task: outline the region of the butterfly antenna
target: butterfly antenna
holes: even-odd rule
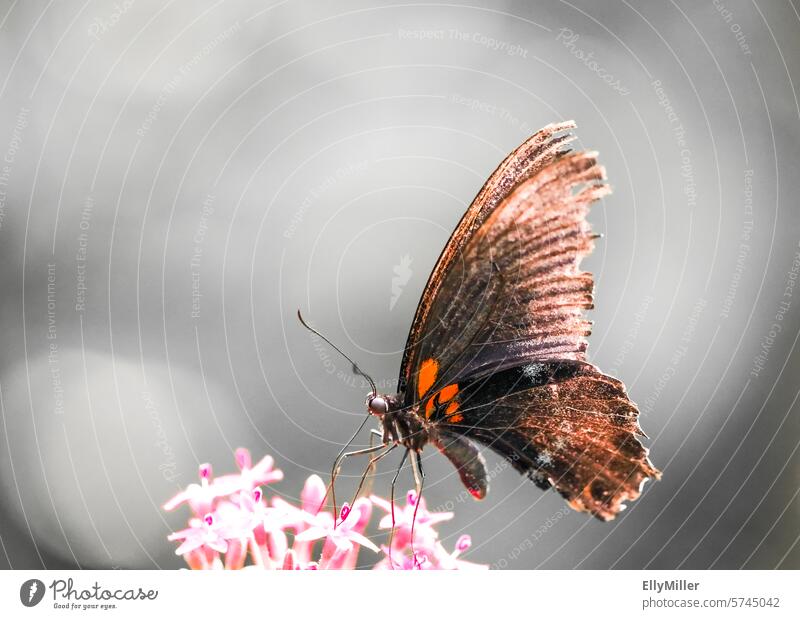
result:
[[[376,385],[372,378],[362,370],[360,368],[352,359],[326,337],[318,331],[307,324],[303,318],[299,309],[298,309],[297,314],[299,321],[306,329],[315,334],[325,341],[347,360],[352,364],[353,371],[366,379],[370,385],[373,396],[377,396],[377,390]]]

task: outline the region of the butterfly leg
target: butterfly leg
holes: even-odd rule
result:
[[[352,436],[342,448],[334,460],[331,472],[331,480],[327,488],[324,496],[317,510],[317,514],[322,510],[327,500],[328,495],[332,490],[335,477],[338,472],[338,469],[346,451],[361,431],[368,421],[370,416],[368,414],[362,421]],[[373,445],[370,442],[370,447]]]
[[[364,494],[370,493],[374,479],[374,473],[377,467],[373,464],[370,464],[367,468],[367,486]],[[370,448],[373,444],[374,438],[377,436],[384,446],[389,444],[384,431],[383,433],[373,429],[370,434]]]
[[[410,450],[406,449],[396,471],[391,483],[390,490],[391,519],[392,523],[389,540],[389,560],[391,569],[394,569],[394,563],[392,557],[392,549],[395,526],[395,514],[394,507],[395,503],[394,499],[396,482],[408,456]]]
[[[416,489],[416,493],[411,530],[411,549],[414,566],[418,565],[416,554],[414,548],[414,532],[417,514],[422,495],[425,477],[425,473],[422,466],[421,453],[417,451],[411,461],[413,474],[415,479]]]
[[[360,481],[350,505],[354,505],[361,491],[367,477],[374,469],[378,461],[393,451],[399,444],[393,443],[387,447],[385,451],[371,458],[364,472],[361,477]]]
[[[322,509],[327,499],[329,491],[332,497],[334,518],[338,518],[338,512],[335,493],[335,482],[344,460],[349,457],[353,456],[370,454],[382,449],[386,446],[382,443],[376,446],[372,446],[373,437],[377,435],[381,436],[379,432],[372,430],[370,436],[370,447],[363,449],[347,452],[341,452],[334,462],[331,472],[330,482],[319,508],[318,511]],[[337,525],[334,520],[334,527]]]

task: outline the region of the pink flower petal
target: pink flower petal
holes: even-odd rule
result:
[[[168,540],[178,542],[177,554],[182,555],[191,569],[355,569],[359,550],[363,547],[388,554],[375,565],[375,569],[485,569],[489,567],[461,560],[458,556],[470,548],[471,540],[467,534],[459,537],[451,553],[439,541],[436,525],[453,518],[452,512],[429,512],[424,498],[418,498],[413,490],[406,494],[404,506],[375,495],[359,499],[352,505],[343,504],[337,521],[329,511],[322,509],[327,489],[322,479],[314,474],[307,478],[301,494],[301,509],[276,496],[265,502],[261,486],[283,478],[283,472],[274,468],[274,459],[267,455],[253,465],[249,450],[242,448],[236,450],[235,457],[240,473],[213,478],[211,465],[200,465],[200,484],[191,484],[164,503],[164,509],[170,511],[187,502],[194,512],[188,527],[169,535]],[[385,546],[380,549],[365,534],[375,506],[384,511],[378,525],[384,530],[392,527],[392,514],[394,506],[394,530],[391,550]],[[319,562],[312,561],[312,552],[320,539],[325,539]],[[287,530],[295,535],[290,549]],[[414,535],[413,546],[411,540],[412,525]]]
[[[301,494],[301,502],[303,510],[315,515],[320,509],[321,505],[326,493],[326,486],[322,479],[317,475],[312,475],[307,478]]]
[[[237,465],[240,470],[250,469],[252,465],[252,461],[250,453],[248,449],[244,448],[237,448],[235,452],[235,458]]]
[[[348,538],[363,546],[372,550],[375,552],[379,552],[379,548],[372,542],[367,538],[361,534],[354,531],[352,531],[348,534]]]
[[[295,540],[300,541],[311,541],[319,539],[328,536],[329,531],[325,529],[318,527],[312,527],[300,533],[295,536]]]
[[[376,505],[380,507],[389,513],[391,513],[391,502],[375,495],[371,495],[370,500]]]

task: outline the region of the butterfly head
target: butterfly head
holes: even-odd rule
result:
[[[366,403],[367,407],[370,414],[380,418],[389,412],[389,399],[387,396],[376,394],[372,392],[367,396]]]

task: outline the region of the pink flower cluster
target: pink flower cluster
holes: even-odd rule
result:
[[[362,546],[377,554],[374,569],[459,569],[488,567],[461,560],[460,555],[470,547],[470,538],[466,534],[458,540],[454,551],[446,551],[434,526],[453,517],[450,512],[428,512],[423,497],[418,500],[413,491],[408,493],[405,506],[392,506],[390,502],[377,496],[357,499],[352,506],[345,503],[336,522],[331,511],[320,509],[326,497],[326,486],[319,476],[313,475],[308,478],[302,491],[300,505],[296,506],[277,496],[267,499],[262,487],[283,479],[282,471],[274,468],[274,459],[267,455],[254,465],[248,450],[240,447],[235,454],[239,473],[213,478],[210,464],[200,465],[200,483],[190,485],[167,502],[163,509],[170,511],[185,503],[194,513],[187,528],[169,535],[168,540],[180,542],[176,551],[192,569],[241,569],[248,566],[270,569],[354,569]],[[385,512],[378,525],[380,529],[390,530],[389,543],[379,547],[364,534],[372,516],[373,505]]]

